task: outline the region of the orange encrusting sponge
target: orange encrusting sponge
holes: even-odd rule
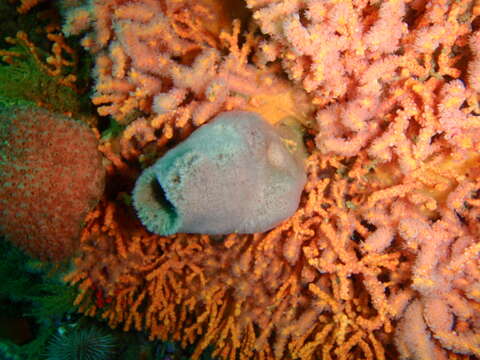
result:
[[[104,186],[104,172],[100,154],[97,149],[97,139],[88,127],[79,122],[34,106],[2,106],[0,108],[0,231],[9,240],[34,257],[44,260],[59,261],[71,255],[74,251],[84,217],[101,196]]]

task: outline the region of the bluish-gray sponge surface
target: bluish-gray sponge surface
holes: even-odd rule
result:
[[[136,183],[133,193],[133,202],[139,218],[149,231],[162,235],[177,233],[225,234],[234,233],[253,233],[267,231],[289,217],[296,211],[306,179],[303,164],[291,154],[274,128],[255,113],[242,111],[223,112],[210,122],[193,132],[189,138],[169,151],[152,166],[143,171]]]

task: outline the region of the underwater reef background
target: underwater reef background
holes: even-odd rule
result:
[[[480,358],[480,6],[479,0],[362,0],[340,1],[300,0],[2,0],[0,4],[0,280],[0,358],[11,359],[326,359],[430,359],[471,360]],[[245,224],[268,225],[254,233],[242,233]],[[269,215],[282,208],[294,208],[298,208],[270,221]],[[217,117],[228,117],[233,125],[213,126]],[[261,126],[250,126],[245,118],[261,119]],[[274,135],[261,137],[266,126]],[[172,234],[174,228],[189,232]]]

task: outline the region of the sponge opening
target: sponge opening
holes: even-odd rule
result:
[[[174,205],[169,201],[163,188],[156,178],[153,178],[150,184],[152,193],[155,199],[160,206],[163,210],[168,218],[170,224],[174,224],[179,215]]]
[[[154,233],[165,235],[169,235],[177,232],[180,222],[180,215],[177,209],[174,205],[168,198],[166,193],[155,175],[154,169],[150,168],[145,171],[137,180],[134,191],[134,206],[137,210],[137,214],[142,222],[148,230]]]

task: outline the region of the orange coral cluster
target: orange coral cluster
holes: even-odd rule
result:
[[[227,31],[195,31],[205,25],[195,17],[195,7],[186,1],[120,1],[112,1],[72,9],[67,22],[73,30],[78,16],[94,20],[95,29],[83,41],[96,54],[98,79],[94,99],[102,114],[109,114],[128,126],[118,139],[105,140],[101,150],[110,160],[111,183],[126,180],[123,189],[113,183],[104,201],[88,216],[82,238],[82,255],[76,259],[76,270],[66,279],[81,289],[77,302],[84,313],[104,317],[112,327],[146,329],[152,338],[170,338],[196,346],[195,359],[210,343],[216,346],[215,354],[227,359],[468,359],[480,357],[480,245],[478,221],[480,208],[479,105],[479,3],[472,1],[319,1],[246,0],[263,35],[252,35],[253,27],[242,38],[238,21]],[[301,108],[291,114],[307,126],[306,142],[310,155],[307,161],[308,181],[298,210],[293,217],[267,233],[218,237],[180,234],[169,237],[152,236],[141,226],[124,197],[138,171],[138,163],[147,163],[220,111],[237,107],[277,114],[276,109],[291,105],[271,100],[289,98],[283,94],[301,94],[295,84],[310,94],[312,102],[304,106],[305,96],[297,98]],[[316,108],[317,127],[307,120],[311,108]],[[280,80],[282,67],[295,85]],[[156,15],[147,11],[157,7]]]
[[[268,233],[251,235],[230,235],[221,239],[182,234],[166,238],[149,234],[134,218],[133,210],[118,201],[104,201],[88,218],[82,240],[83,256],[76,260],[76,271],[66,279],[79,285],[81,292],[77,300],[82,312],[106,318],[111,326],[149,331],[151,338],[172,338],[185,344],[196,343],[195,359],[210,344],[216,344],[215,354],[227,359],[290,359],[392,359],[397,357],[391,346],[394,340],[404,359],[420,350],[418,358],[426,359],[457,358],[454,353],[480,355],[478,336],[479,308],[478,283],[480,279],[478,255],[480,248],[477,240],[480,183],[466,180],[458,186],[438,213],[439,218],[434,224],[416,205],[418,183],[386,187],[360,157],[354,161],[332,157],[326,158],[315,152],[308,160],[308,182],[300,208],[293,217]],[[100,305],[92,301],[94,287],[102,289]],[[415,312],[425,312],[425,317],[416,317]],[[413,326],[421,332],[413,334]]]

